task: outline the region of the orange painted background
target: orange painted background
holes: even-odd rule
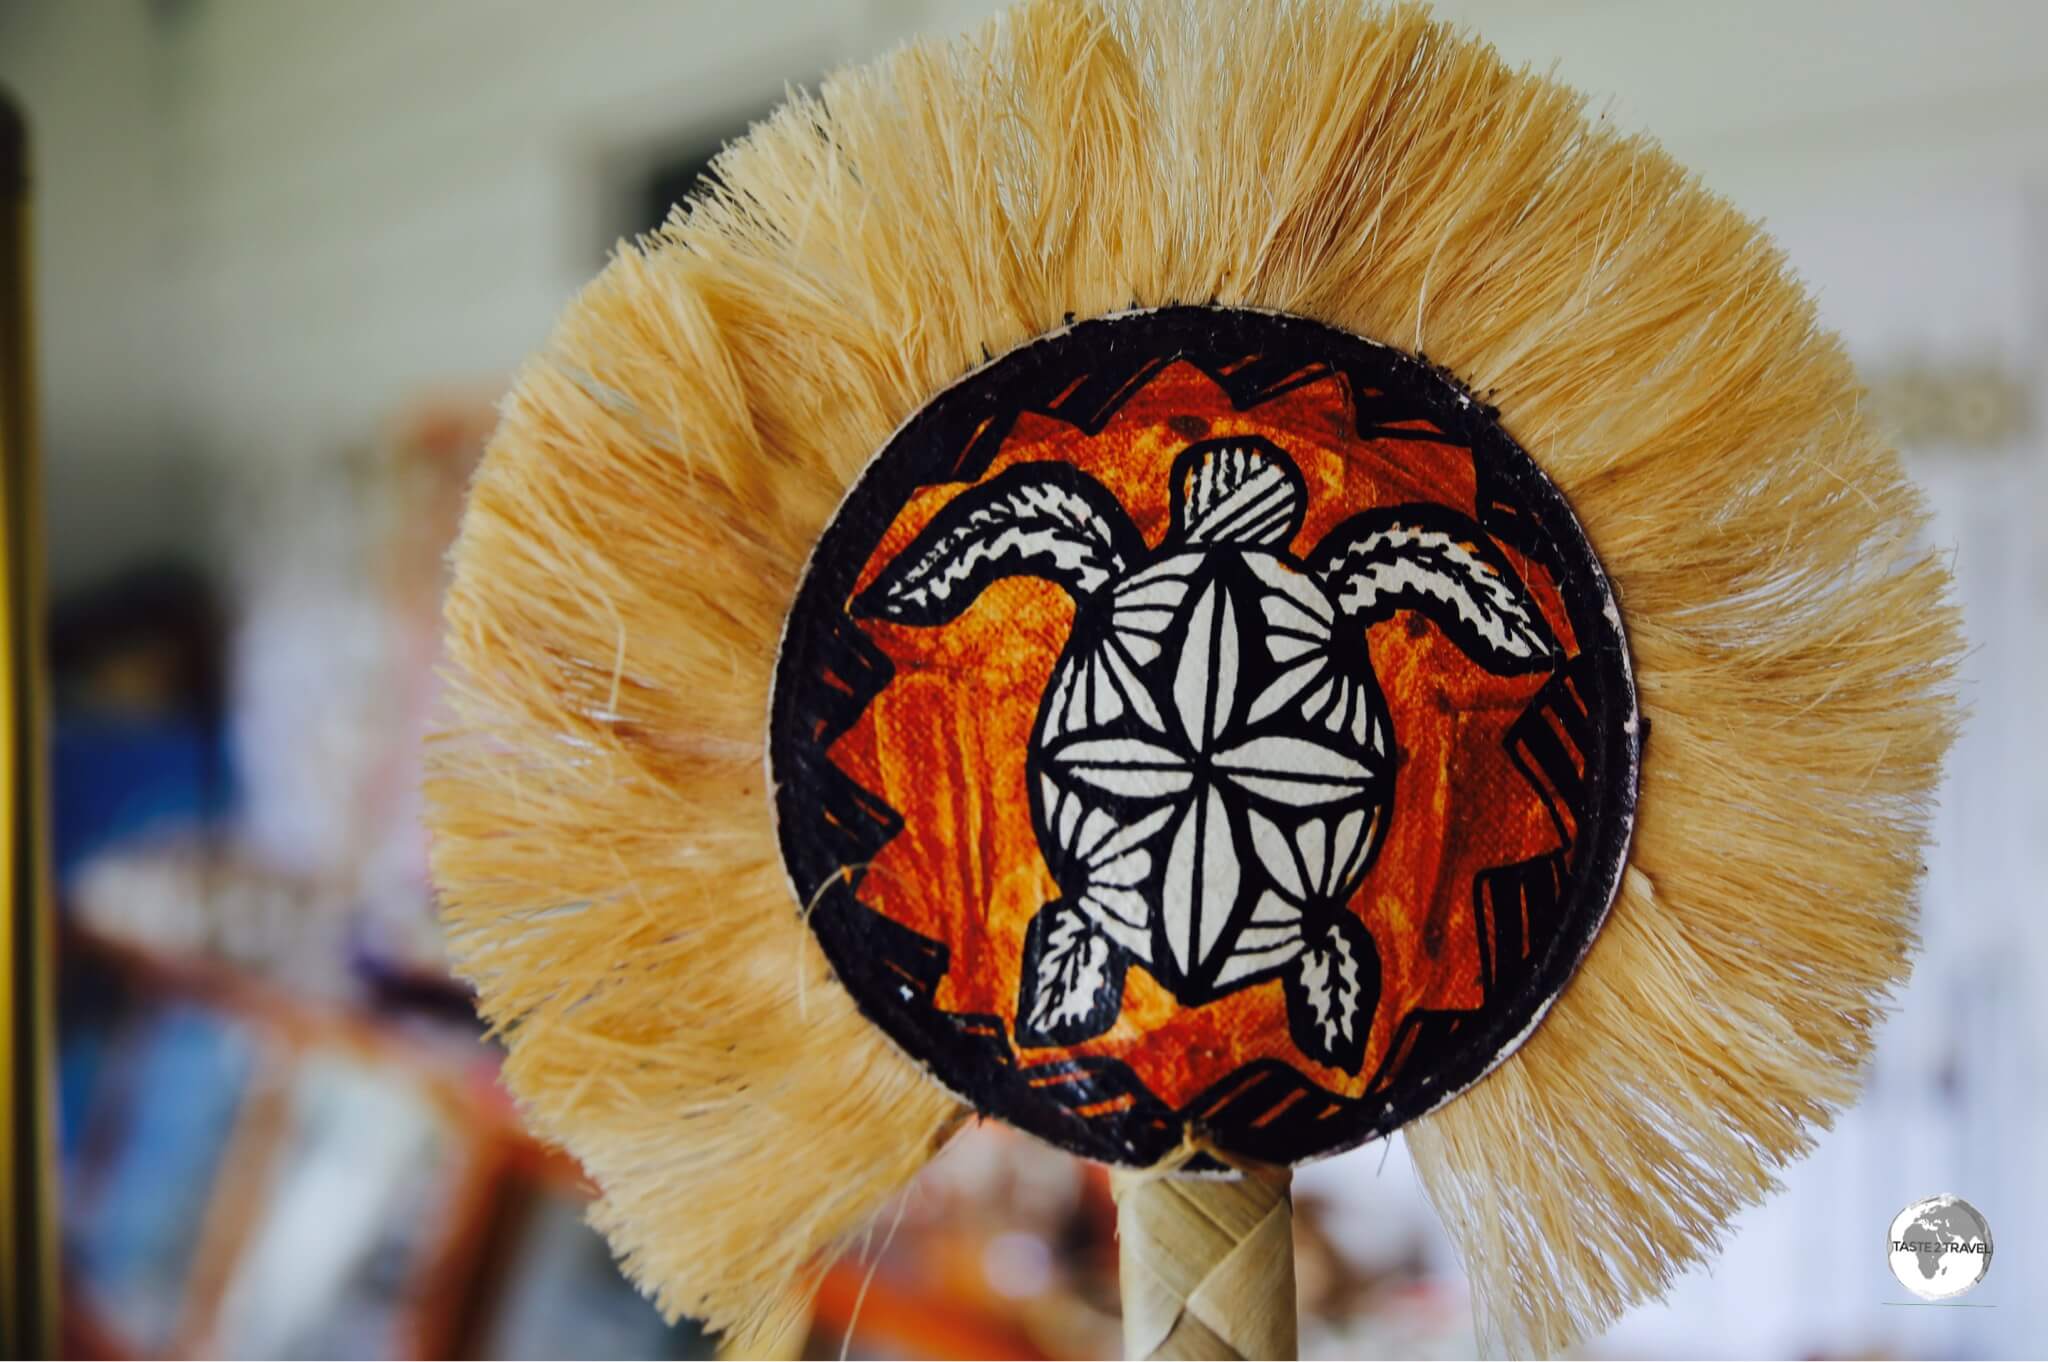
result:
[[[1359,1075],[1310,1062],[1291,1042],[1280,981],[1255,984],[1201,1007],[1186,1008],[1133,962],[1116,1026],[1081,1045],[1020,1050],[1028,1064],[1080,1053],[1120,1057],[1161,1099],[1176,1107],[1247,1062],[1281,1058],[1332,1092],[1355,1097],[1367,1086],[1401,1018],[1414,1007],[1471,1009],[1482,1003],[1471,895],[1475,872],[1556,850],[1560,838],[1544,804],[1509,760],[1502,738],[1547,676],[1496,677],[1472,662],[1433,626],[1405,612],[1370,628],[1370,656],[1389,705],[1399,762],[1389,830],[1377,860],[1350,904],[1374,937],[1382,960],[1382,991]],[[1026,754],[1038,707],[1072,626],[1073,604],[1055,584],[1015,577],[996,582],[955,622],[925,629],[867,619],[863,627],[894,662],[898,675],[829,751],[836,765],[903,814],[904,828],[870,864],[860,897],[880,912],[949,947],[951,964],[935,1000],[944,1011],[997,1014],[1014,1030],[1024,938],[1032,916],[1059,892],[1035,841],[1026,791]],[[1165,367],[1093,437],[1050,416],[1021,416],[984,479],[1020,462],[1062,460],[1085,470],[1116,494],[1149,544],[1157,547],[1170,522],[1169,466],[1186,445],[1212,436],[1261,435],[1282,446],[1300,466],[1309,492],[1306,524],[1290,549],[1301,558],[1339,521],[1374,506],[1433,501],[1474,516],[1474,470],[1469,450],[1430,439],[1360,441],[1346,379],[1330,376],[1242,412],[1195,366]],[[968,483],[927,487],[906,504],[863,569],[857,593]],[[1568,656],[1578,647],[1554,585],[1541,567],[1501,544]]]

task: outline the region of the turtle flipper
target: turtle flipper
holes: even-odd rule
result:
[[[1405,609],[1414,609],[1439,626],[1466,654],[1497,675],[1539,671],[1551,665],[1557,648],[1538,608],[1506,559],[1477,522],[1445,507],[1424,504],[1375,509],[1349,518],[1324,537],[1309,559],[1310,570],[1322,579],[1346,615],[1366,625]]]
[[[1355,1074],[1362,1068],[1368,1036],[1381,989],[1380,959],[1372,938],[1355,914],[1341,911],[1329,926],[1312,934],[1283,984],[1291,1035],[1297,1047],[1312,1060]]]
[[[1097,1036],[1114,1024],[1121,1009],[1126,965],[1125,953],[1094,925],[1082,909],[1063,900],[1053,900],[1036,914],[1027,932],[1022,961],[1022,976],[1015,1034],[1019,1044],[1028,1046],[1069,1045]]]
[[[1009,576],[1037,576],[1057,583],[1080,600],[1119,576],[1145,551],[1144,541],[1113,494],[1098,481],[1070,464],[1043,462],[1019,464],[956,495],[853,603],[853,613],[922,627],[956,619],[992,581]]]

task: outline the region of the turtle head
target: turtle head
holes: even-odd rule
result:
[[[1191,445],[1175,458],[1170,479],[1175,490],[1170,540],[1190,545],[1229,544],[1283,551],[1302,529],[1307,501],[1305,481],[1293,460],[1277,445],[1261,437],[1243,436],[1207,440]]]
[[[1056,582],[1082,605],[1126,571],[1145,550],[1143,539],[1114,495],[1097,480],[1072,465],[1054,462],[1020,463],[957,494],[851,603],[852,614],[918,626],[941,625],[959,616],[991,582],[1004,577],[1029,576]]]

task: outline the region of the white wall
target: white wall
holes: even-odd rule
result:
[[[198,509],[185,484],[191,442],[177,415],[171,307],[176,248],[166,232],[173,187],[168,165],[160,53],[136,3],[0,6],[0,81],[28,110],[35,179],[36,255],[48,500],[55,512],[49,550],[65,565],[176,545],[176,525]]]
[[[553,316],[602,261],[612,169],[622,155],[770,102],[786,84],[872,52],[923,24],[965,21],[991,6],[977,3],[607,3],[420,4],[390,0],[321,5],[240,0],[22,0],[0,7],[0,77],[28,106],[39,167],[37,215],[53,568],[61,586],[145,550],[197,545],[215,526],[205,510],[222,470],[299,465],[368,439],[392,408],[423,387],[499,378],[543,339]]]

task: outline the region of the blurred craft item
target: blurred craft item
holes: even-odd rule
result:
[[[1906,448],[2006,450],[2036,428],[2036,393],[2007,360],[1992,355],[1965,363],[1914,359],[1874,367],[1868,382],[1877,420]]]
[[[249,860],[309,881],[308,904],[338,913],[345,947],[329,957],[338,970],[353,963],[410,988],[450,988],[427,884],[419,789],[422,740],[437,696],[438,610],[445,573],[441,557],[454,531],[463,486],[495,418],[489,401],[464,392],[422,398],[393,418],[383,438],[348,460],[333,460],[263,490],[255,522],[262,527],[243,547],[233,654],[233,736],[240,797],[234,839]],[[336,929],[307,927],[325,940]]]
[[[873,1251],[853,1253],[835,1272],[871,1274],[868,1300],[854,1317],[835,1288],[820,1294],[816,1332],[835,1350],[850,1325],[863,1337],[917,1355],[1108,1356],[1118,1344],[1115,1219],[1102,1171],[1005,1127],[983,1122],[962,1133],[888,1212],[870,1241]],[[916,1305],[912,1312],[890,1311],[879,1319],[870,1310],[876,1287]]]
[[[56,622],[67,818],[70,988],[65,1071],[73,1099],[66,1135],[77,1202],[66,1231],[74,1269],[66,1299],[75,1347],[100,1356],[157,1352],[430,1356],[479,1338],[521,1355],[530,1328],[481,1300],[502,1268],[479,1247],[538,1181],[574,1201],[583,1193],[575,1169],[513,1129],[471,1020],[388,1006],[393,974],[449,990],[425,900],[417,818],[418,737],[430,706],[443,542],[491,416],[487,403],[452,398],[420,404],[367,459],[301,470],[249,524],[239,599],[220,610],[210,584],[186,570],[142,566],[69,601]],[[594,1323],[675,1348],[678,1335],[621,1285],[622,1302],[588,1303]],[[213,771],[224,726],[233,732],[233,775]],[[230,667],[222,667],[223,618],[235,618]],[[520,1250],[547,1253],[558,1228]]]
[[[80,868],[132,841],[182,836],[211,842],[232,804],[233,782],[225,744],[224,626],[216,588],[202,574],[181,563],[143,562],[63,598],[53,607],[49,631],[56,718],[54,731],[56,867],[61,889],[70,890]]]
[[[334,886],[279,870],[205,833],[177,833],[128,840],[100,851],[80,865],[66,890],[67,907],[78,922],[107,937],[156,951],[215,959],[319,995],[336,995],[351,987],[343,966],[348,958],[348,900]]]
[[[1344,1196],[1297,1195],[1294,1210],[1295,1269],[1304,1355],[1328,1357],[1452,1357],[1471,1354],[1474,1347],[1469,1301],[1455,1272],[1433,1267],[1424,1248],[1427,1230],[1410,1205],[1405,1215],[1378,1195],[1353,1196],[1349,1187]],[[1362,1238],[1375,1250],[1369,1260],[1352,1247]]]
[[[422,794],[424,751],[439,694],[440,610],[447,579],[446,554],[459,526],[464,490],[497,418],[489,397],[468,393],[433,396],[414,403],[396,420],[376,456],[370,536],[386,637],[379,691],[389,699],[383,723],[366,737],[377,753],[361,795],[351,860],[360,869],[356,885],[363,917],[361,945],[372,967],[426,979],[446,979],[446,961],[429,885]]]
[[[437,628],[446,574],[445,556],[458,530],[464,494],[471,475],[496,422],[495,392],[437,394],[411,403],[393,422],[376,455],[375,563],[385,596],[396,615]]]

